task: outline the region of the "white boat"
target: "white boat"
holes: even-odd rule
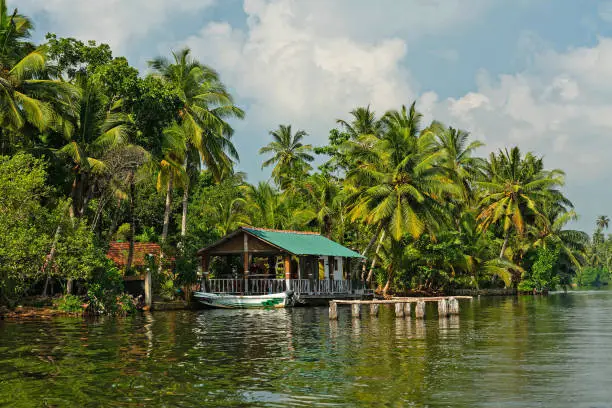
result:
[[[286,292],[276,293],[264,295],[243,295],[217,294],[205,292],[194,292],[194,296],[201,303],[209,307],[218,308],[281,308],[288,307],[293,305],[293,292],[288,291]]]

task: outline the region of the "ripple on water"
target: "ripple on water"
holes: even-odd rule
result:
[[[326,308],[305,308],[282,310],[217,310],[147,314],[125,319],[80,320],[68,318],[21,322],[0,321],[0,406],[27,407],[46,404],[61,406],[306,406],[335,406],[572,407],[610,407],[612,368],[612,292],[593,292],[539,297],[476,299],[472,302],[462,302],[461,316],[439,320],[433,307],[425,320],[395,318],[392,308],[381,307],[379,317],[371,318],[366,310],[360,320],[351,319],[349,310],[341,308],[339,321],[328,321]]]

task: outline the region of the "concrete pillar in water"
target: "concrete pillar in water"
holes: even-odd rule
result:
[[[379,308],[379,304],[375,303],[371,304],[370,305],[370,314],[372,317],[376,317],[378,314]]]
[[[358,303],[350,305],[352,306],[352,317],[357,318],[361,317],[360,316],[360,304]]]
[[[412,303],[408,302],[404,304],[404,317],[408,318],[409,320],[411,317],[411,304]]]
[[[446,299],[442,299],[438,301],[438,313],[439,317],[443,318],[448,316],[447,302]]]
[[[337,310],[337,304],[333,301],[332,300],[329,304],[329,319],[332,320],[336,320],[338,319]]]
[[[395,303],[395,313],[396,317],[403,317],[404,315],[404,305],[401,303]]]
[[[152,305],[152,278],[150,268],[147,268],[144,284],[145,294],[145,305],[150,309]]]
[[[418,319],[424,319],[425,317],[425,302],[423,301],[419,301],[416,303],[415,312],[415,317]]]
[[[453,297],[452,297],[448,299],[448,313],[452,315],[456,315],[459,314],[459,303],[457,299]]]

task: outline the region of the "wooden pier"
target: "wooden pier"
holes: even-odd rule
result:
[[[329,320],[338,320],[337,309],[339,305],[351,305],[351,315],[355,318],[361,317],[361,305],[369,305],[370,312],[370,316],[374,317],[378,315],[379,305],[384,304],[393,304],[395,308],[395,313],[396,317],[402,317],[411,318],[412,303],[416,304],[415,309],[415,318],[420,319],[425,319],[425,302],[437,302],[438,306],[438,316],[443,317],[459,314],[459,299],[472,299],[472,296],[450,296],[446,297],[414,297],[394,298],[386,300],[333,300],[329,302]]]

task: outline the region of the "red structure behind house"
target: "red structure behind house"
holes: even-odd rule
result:
[[[160,246],[156,243],[150,243],[134,242],[134,252],[132,264],[132,268],[144,268],[147,264],[147,255],[152,254],[157,261],[160,251]],[[126,268],[129,249],[129,242],[115,242],[110,243],[109,249],[106,256],[110,259],[120,268]]]

